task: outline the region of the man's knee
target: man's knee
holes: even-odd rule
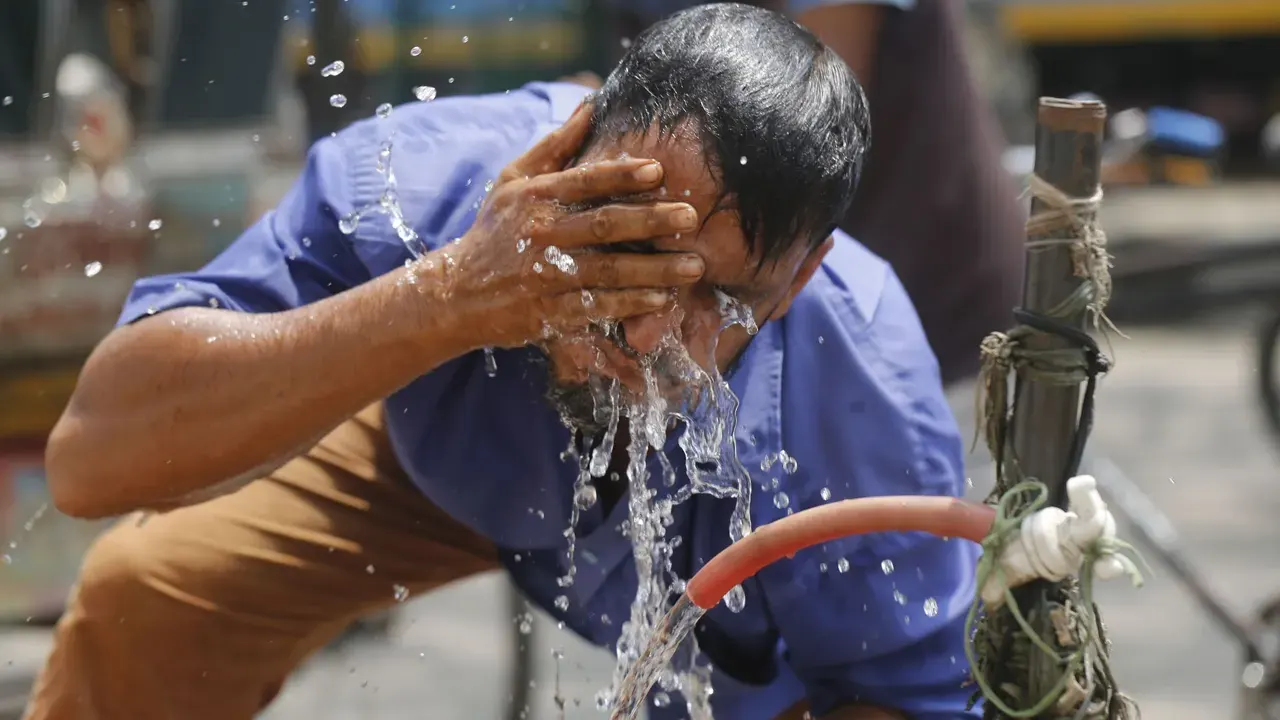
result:
[[[157,592],[154,585],[168,548],[164,542],[146,542],[145,533],[137,524],[146,521],[135,515],[124,518],[97,538],[84,557],[76,586],[69,603],[68,612],[82,619],[120,623],[128,622],[129,616],[147,612]]]

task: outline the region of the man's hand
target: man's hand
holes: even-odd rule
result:
[[[600,201],[654,190],[662,184],[663,168],[653,160],[628,158],[564,168],[578,153],[590,126],[590,104],[585,102],[564,126],[549,135],[503,171],[471,229],[458,242],[428,255],[424,264],[438,266],[427,272],[439,272],[452,313],[472,346],[521,346],[560,333],[570,333],[602,318],[619,319],[658,311],[672,299],[672,288],[698,281],[705,267],[699,255],[679,253],[642,254],[602,252],[601,245],[673,235],[697,228],[698,217],[692,205],[676,202],[626,203]]]

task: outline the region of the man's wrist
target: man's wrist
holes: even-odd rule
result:
[[[477,325],[470,317],[467,306],[471,299],[455,292],[452,278],[457,269],[455,264],[443,249],[438,249],[406,264],[402,270],[393,273],[395,290],[400,299],[398,303],[408,322],[407,328],[419,352],[435,357],[442,363],[483,347]]]

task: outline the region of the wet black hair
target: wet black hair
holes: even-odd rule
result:
[[[870,141],[870,121],[864,92],[845,63],[807,30],[779,13],[738,3],[704,4],[678,12],[651,26],[636,39],[595,97],[592,138],[614,137],[656,129],[665,134],[690,121],[701,136],[706,158],[721,186],[723,206],[737,211],[745,236],[762,264],[779,258],[801,241],[815,248],[829,235],[848,209]]]

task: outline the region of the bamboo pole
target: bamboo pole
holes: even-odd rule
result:
[[[1037,478],[1049,488],[1051,503],[1064,508],[1066,476],[1074,433],[1078,421],[1081,390],[1079,385],[1062,386],[1040,382],[1019,370],[1010,442],[1024,476]],[[1041,98],[1037,118],[1035,174],[1072,198],[1088,198],[1097,192],[1100,182],[1101,148],[1106,109],[1103,103]],[[1028,251],[1024,283],[1023,309],[1044,315],[1072,294],[1085,281],[1075,274],[1071,250],[1065,243],[1050,248]],[[1072,347],[1070,341],[1050,334],[1033,333],[1023,343],[1028,350],[1046,350]],[[1083,311],[1061,321],[1079,330],[1086,329]],[[1065,224],[1044,234],[1059,238],[1072,236],[1073,228]],[[1032,199],[1031,214],[1044,210],[1040,199]],[[1028,243],[1044,238],[1028,235]]]
[[[1044,382],[1019,366],[1015,382],[1015,398],[1009,441],[1019,477],[1039,479],[1049,490],[1049,503],[1064,508],[1073,446],[1080,415],[1081,385]],[[1105,105],[1096,102],[1041,98],[1037,113],[1035,175],[1074,199],[1095,196],[1100,182],[1102,139],[1106,115]],[[1037,240],[1071,238],[1078,230],[1064,221],[1060,226],[1029,232],[1022,309],[1044,316],[1077,291],[1084,280],[1076,273],[1071,247],[1063,243],[1032,249]],[[1017,604],[1031,615],[1030,621],[1044,640],[1053,641],[1054,627],[1046,609],[1071,594],[1064,584],[1040,581],[1016,590]],[[1015,647],[1025,639],[1005,644],[1006,653],[1026,653],[1026,678],[1009,678],[1031,698],[1041,698],[1052,691],[1052,683],[1062,676],[1063,668],[1052,665],[1054,660],[1041,652]],[[1022,346],[1029,351],[1071,349],[1071,341],[1050,333],[1034,332],[1023,337]],[[1087,318],[1083,310],[1056,320],[1075,329],[1084,331]],[[1039,198],[1032,198],[1031,216],[1048,209]],[[1003,719],[1003,714],[988,704],[985,717]],[[1053,707],[1038,717],[1045,719],[1060,717]]]

